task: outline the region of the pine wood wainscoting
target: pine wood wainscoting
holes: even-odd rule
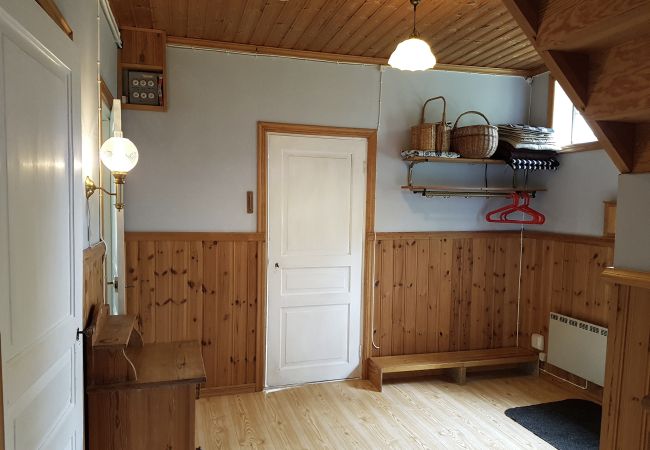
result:
[[[519,346],[529,347],[532,332],[547,335],[550,310],[606,326],[610,288],[599,277],[601,271],[613,262],[613,240],[608,238],[525,232],[496,232],[367,233],[364,326],[364,354],[382,356],[443,351],[468,350],[516,346],[519,330]],[[201,340],[208,381],[201,392],[205,395],[259,390],[264,381],[259,379],[264,362],[258,349],[263,337],[263,310],[264,270],[261,263],[264,244],[264,233],[126,233],[127,270],[127,313],[136,315],[140,332],[147,343],[187,339]],[[519,292],[521,260],[521,298]]]
[[[202,344],[207,380],[201,389],[204,395],[255,391],[256,376],[259,305],[261,286],[258,282],[261,269],[260,258],[263,237],[262,233],[126,233],[126,270],[127,312],[136,316],[138,327],[146,344],[184,340],[199,340]]]
[[[103,241],[83,250],[83,257],[83,326],[86,327],[89,321],[89,315],[93,306],[98,306],[104,304],[105,294],[105,283],[104,260],[106,252],[106,246]]]
[[[650,449],[650,272],[639,272],[610,268],[603,273],[603,277],[608,283],[612,283],[612,298],[613,304],[610,313],[610,323],[608,339],[603,416],[601,427],[601,449]]]
[[[614,240],[610,238],[531,232],[518,232],[490,232],[429,232],[368,234],[368,243],[375,241],[374,280],[372,291],[367,291],[366,302],[369,306],[372,334],[366,337],[373,356],[383,356],[430,352],[468,350],[516,346],[520,263],[521,258],[521,296],[519,304],[519,346],[530,348],[531,333],[541,333],[548,339],[549,315],[552,311],[577,317],[603,326],[607,325],[610,287],[599,277],[603,269],[612,264]],[[372,263],[372,249],[367,259]]]

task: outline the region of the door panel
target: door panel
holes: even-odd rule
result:
[[[76,340],[76,329],[80,327],[81,297],[81,188],[79,138],[79,89],[76,48],[35,3],[0,0],[0,332],[2,336],[2,358],[5,438],[7,449],[63,448],[81,449],[82,445],[83,415],[82,346]]]
[[[269,224],[268,309],[267,323],[267,386],[278,386],[355,377],[359,375],[361,275],[365,202],[365,161],[368,143],[365,139],[316,136],[269,134],[269,184],[268,188]]]
[[[350,206],[352,157],[348,155],[319,154],[314,152],[304,153],[300,151],[294,152],[286,151],[282,163],[287,174],[283,181],[282,193],[285,197],[282,219],[284,225],[283,248],[283,255],[350,255]]]

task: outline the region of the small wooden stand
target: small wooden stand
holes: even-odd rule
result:
[[[90,450],[108,450],[195,449],[195,400],[198,396],[200,383],[206,381],[200,343],[191,341],[143,345],[141,336],[135,328],[135,317],[126,315],[109,316],[107,306],[103,305],[98,310],[91,325],[85,334],[88,426],[88,440]]]

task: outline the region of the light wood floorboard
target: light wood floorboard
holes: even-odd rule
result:
[[[204,450],[248,448],[281,449],[398,449],[424,448],[439,449],[552,449],[552,447],[505,416],[504,412],[507,408],[578,397],[576,393],[538,377],[507,374],[472,375],[466,385],[460,386],[439,377],[386,381],[383,393],[375,392],[368,381],[351,381],[316,384],[265,393],[252,393],[200,399],[197,404],[197,444]]]

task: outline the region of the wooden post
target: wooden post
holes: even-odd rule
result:
[[[456,383],[460,385],[464,385],[466,382],[466,367],[457,367],[459,368],[454,368],[449,371],[450,374],[452,378]]]

